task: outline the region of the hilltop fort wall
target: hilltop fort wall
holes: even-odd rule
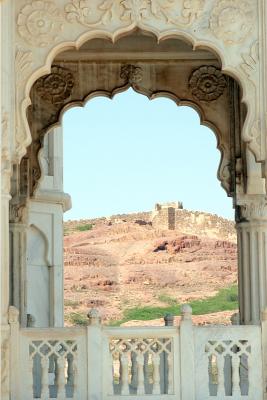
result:
[[[69,233],[77,229],[77,226],[83,226],[89,224],[95,225],[103,223],[104,224],[116,224],[125,222],[129,223],[150,224],[152,225],[154,229],[165,230],[177,230],[184,233],[193,234],[197,233],[229,240],[236,240],[235,222],[225,219],[216,215],[198,211],[194,211],[183,209],[183,204],[180,202],[174,202],[172,203],[156,204],[155,209],[151,212],[141,212],[126,214],[119,214],[108,217],[68,221],[64,223],[65,230]]]

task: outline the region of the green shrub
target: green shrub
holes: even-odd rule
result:
[[[82,225],[78,225],[76,228],[76,230],[81,231],[87,231],[92,229],[93,227],[93,225],[91,224],[86,224]]]
[[[208,298],[199,300],[195,300],[190,303],[192,309],[193,315],[201,315],[224,311],[229,311],[238,309],[238,289],[236,285],[223,289],[219,290],[215,296]],[[161,318],[166,314],[180,315],[180,304],[174,301],[176,300],[168,296],[162,295],[160,297],[160,301],[171,302],[171,304],[167,307],[137,307],[125,310],[124,313],[123,319],[119,321],[111,321],[109,325],[118,326],[128,321],[135,320],[151,320]]]
[[[67,318],[73,325],[86,326],[88,325],[88,318],[83,314],[76,312],[74,312],[67,315]]]

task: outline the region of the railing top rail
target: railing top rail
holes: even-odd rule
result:
[[[86,327],[69,327],[55,328],[49,327],[51,328],[22,328],[20,329],[20,333],[24,336],[36,339],[39,338],[46,338],[49,340],[51,337],[52,339],[59,338],[57,339],[72,338],[86,335]]]
[[[254,332],[261,331],[261,326],[257,325],[208,325],[204,326],[193,326],[193,329],[197,331],[208,331],[212,333],[219,332],[217,333],[221,332],[222,334],[233,333],[237,334],[241,334],[245,332]]]
[[[143,338],[141,337],[148,338],[163,338],[172,337],[178,333],[180,327],[104,327],[103,330],[104,333],[111,338]]]

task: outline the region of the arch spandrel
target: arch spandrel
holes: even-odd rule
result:
[[[155,35],[159,41],[169,38],[181,38],[192,45],[194,49],[208,49],[218,56],[222,65],[222,71],[233,77],[239,82],[242,89],[243,101],[247,107],[247,117],[242,132],[242,137],[259,161],[265,160],[265,143],[264,126],[260,121],[262,98],[259,82],[260,74],[258,46],[260,33],[258,27],[259,14],[262,10],[262,0],[258,0],[256,7],[255,0],[155,0],[148,1],[130,0],[88,0],[81,2],[70,0],[58,0],[54,2],[47,0],[16,1],[17,28],[16,33],[17,50],[16,57],[16,109],[16,144],[15,159],[21,159],[31,141],[31,135],[26,115],[26,109],[31,104],[30,91],[35,81],[51,71],[51,65],[56,55],[70,48],[78,49],[87,41],[94,38],[105,38],[115,42],[121,37],[128,35],[137,28]]]

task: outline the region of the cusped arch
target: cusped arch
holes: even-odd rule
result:
[[[207,49],[213,53],[220,60],[222,72],[234,78],[239,83],[242,93],[242,102],[247,106],[247,114],[242,133],[243,140],[247,142],[253,142],[254,138],[251,132],[251,126],[255,123],[254,106],[251,101],[251,97],[249,92],[250,88],[247,83],[248,81],[246,74],[242,74],[242,70],[231,64],[231,58],[225,47],[220,45],[217,39],[211,40],[198,38],[195,30],[187,31],[177,28],[168,29],[163,31],[156,26],[148,26],[138,22],[124,27],[109,31],[108,29],[90,29],[78,35],[76,39],[67,41],[63,41],[49,50],[45,57],[43,65],[32,72],[25,82],[24,95],[21,102],[20,111],[22,123],[22,128],[25,134],[20,136],[23,140],[18,139],[18,155],[17,159],[21,158],[26,152],[26,148],[30,145],[32,139],[28,122],[26,116],[26,110],[31,104],[30,91],[35,81],[43,76],[50,73],[52,64],[57,55],[65,51],[72,49],[78,50],[88,41],[99,38],[109,40],[115,43],[122,37],[130,35],[137,29],[147,32],[155,37],[159,43],[170,38],[181,39],[191,45],[193,50],[200,49]],[[262,159],[257,147],[252,145],[252,149],[258,160]]]
[[[180,97],[177,92],[175,93],[169,85],[168,90],[163,87],[158,87],[154,88],[155,83],[153,79],[147,83],[147,87],[143,85],[142,78],[138,75],[138,71],[142,71],[142,67],[129,64],[125,64],[122,61],[117,67],[123,69],[116,72],[118,76],[108,89],[95,90],[80,88],[78,99],[69,98],[66,104],[62,104],[62,106],[55,115],[55,118],[49,117],[43,128],[37,135],[33,135],[33,140],[35,140],[34,146],[38,152],[42,145],[42,138],[47,132],[60,123],[63,113],[72,106],[83,106],[90,99],[96,96],[105,96],[111,98],[118,93],[127,90],[130,86],[137,92],[151,99],[158,97],[167,97],[172,100],[178,105],[187,105],[194,108],[198,113],[202,124],[207,126],[213,130],[217,138],[217,146],[221,153],[221,160],[218,172],[218,177],[229,196],[232,189],[229,180],[231,175],[227,170],[230,164],[230,157],[229,150],[226,143],[222,140],[222,136],[220,130],[220,126],[206,116],[201,102],[194,101],[194,98],[184,97],[185,90],[188,91],[188,83],[184,81],[184,89]],[[223,82],[226,82],[220,70],[214,66],[202,67],[202,59],[193,69],[194,72],[197,68],[201,71],[204,69],[205,74],[210,73],[210,68],[212,73],[216,73]],[[37,183],[40,178],[41,171],[36,161],[34,168],[34,180],[32,193],[37,187]],[[70,71],[59,65],[53,65],[56,72],[63,70],[63,75],[68,75]],[[186,79],[189,79],[192,72],[190,68]],[[46,75],[38,80],[45,79],[51,75]],[[216,99],[224,92],[221,90],[216,97]],[[37,80],[35,85],[40,86]],[[48,107],[44,107],[46,113]],[[218,67],[220,63],[216,61]],[[34,116],[30,119],[35,120]],[[123,79],[118,79],[122,77],[123,71]],[[167,36],[164,40],[167,41]],[[33,156],[37,159],[39,157]]]
[[[89,101],[96,97],[105,97],[111,100],[117,95],[128,90],[131,86],[136,93],[147,97],[150,101],[161,98],[166,98],[174,102],[178,106],[186,106],[192,108],[198,114],[200,125],[206,126],[212,131],[216,138],[217,145],[216,147],[220,152],[220,160],[217,172],[217,177],[227,194],[230,195],[230,177],[227,169],[229,166],[229,154],[225,145],[222,140],[219,127],[205,118],[205,114],[200,104],[192,101],[182,100],[172,93],[161,91],[150,93],[147,91],[138,90],[129,83],[121,87],[117,88],[109,92],[101,90],[91,93],[81,100],[71,102],[62,108],[57,122],[51,125],[45,133],[45,135],[50,133],[54,129],[62,125],[63,115],[72,108],[77,107],[84,108]],[[40,178],[36,183],[35,191],[38,190],[41,179],[42,169],[40,166]],[[40,148],[38,155],[39,163],[41,155],[42,148]]]

